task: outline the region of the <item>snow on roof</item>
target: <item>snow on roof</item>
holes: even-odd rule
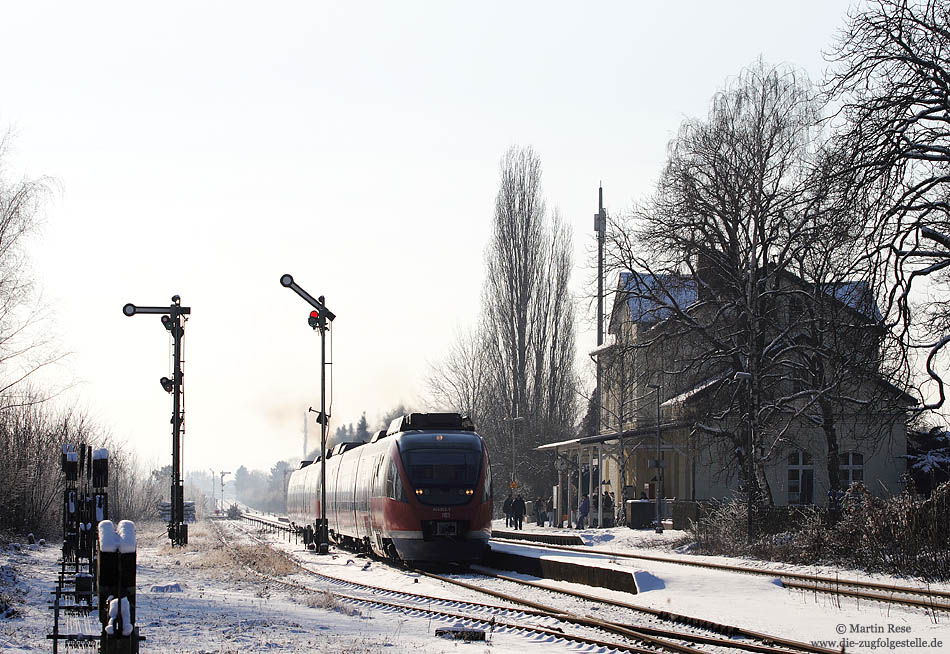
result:
[[[675,404],[679,404],[683,403],[690,398],[724,379],[723,375],[702,381],[692,388],[674,397],[668,399],[661,403],[661,408],[673,406]]]
[[[831,293],[833,297],[852,309],[863,315],[876,321],[882,320],[882,316],[867,283],[863,281],[845,281],[832,284]]]
[[[612,333],[607,333],[604,339],[604,343],[590,351],[589,354],[591,356],[596,356],[608,350],[613,347],[616,343],[616,335]]]
[[[636,272],[621,273],[621,285],[627,294],[627,302],[633,322],[657,322],[667,318],[672,314],[668,306],[675,305],[685,307],[694,303],[698,298],[698,285],[696,281],[679,275],[668,274],[654,275]]]
[[[621,277],[621,286],[627,294],[627,301],[631,320],[635,322],[657,322],[668,318],[671,314],[670,306],[688,307],[698,299],[698,285],[696,280],[682,275],[670,274],[662,274],[656,275],[637,272],[622,272]],[[824,285],[830,295],[853,310],[875,321],[881,320],[882,316],[867,282],[862,280],[847,280]],[[803,285],[808,286],[800,280]]]

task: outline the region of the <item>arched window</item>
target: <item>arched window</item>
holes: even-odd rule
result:
[[[842,489],[848,489],[853,482],[859,481],[863,481],[863,471],[864,467],[863,454],[856,452],[847,452],[839,454],[839,480]]]
[[[814,504],[814,467],[810,453],[799,450],[790,453],[788,457],[788,504]]]

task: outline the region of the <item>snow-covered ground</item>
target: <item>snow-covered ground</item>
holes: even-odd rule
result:
[[[934,616],[924,609],[905,608],[854,598],[783,588],[779,578],[705,569],[677,564],[590,554],[596,565],[628,570],[636,577],[641,593],[633,597],[623,593],[599,589],[596,594],[633,604],[670,611],[807,642],[829,641],[854,640],[846,649],[850,652],[885,650],[904,652],[932,651],[950,652],[950,613],[939,612]],[[550,528],[526,523],[525,532],[579,535],[592,550],[636,553],[695,561],[699,560],[785,572],[795,572],[856,580],[950,590],[950,583],[930,584],[914,579],[877,575],[827,566],[804,566],[716,556],[696,556],[684,553],[690,549],[684,532],[668,529],[662,533],[624,528],[575,530]],[[537,548],[504,544],[496,547],[524,555],[538,552]],[[544,557],[579,562],[576,554],[566,552],[564,556],[548,553]],[[496,520],[493,527],[505,531],[504,520]],[[572,586],[559,581],[550,585]],[[579,590],[591,590],[582,586],[573,586]],[[878,639],[894,641],[882,644]]]
[[[733,558],[722,556],[705,556],[692,554],[687,532],[667,528],[662,534],[657,534],[651,529],[638,530],[621,527],[606,529],[589,529],[581,530],[538,527],[533,523],[525,523],[524,528],[525,533],[538,533],[572,535],[579,535],[591,549],[636,553],[682,559],[688,561],[705,561],[731,565],[738,565],[776,571],[840,577],[844,579],[868,581],[903,585],[927,587],[927,583],[913,578],[879,574],[868,574],[862,571],[833,566],[806,566],[741,558]],[[493,528],[497,531],[512,531],[505,528],[503,519],[493,521]],[[929,588],[950,590],[950,582],[929,584]]]
[[[555,653],[593,651],[572,643],[498,629],[487,643],[463,643],[436,638],[435,629],[454,624],[384,609],[355,606],[322,593],[301,594],[273,584],[262,585],[259,579],[232,562],[217,542],[208,522],[191,526],[189,546],[179,549],[170,548],[162,525],[139,525],[137,623],[145,638],[141,651],[211,653],[274,651],[347,654],[413,652]],[[856,642],[846,651],[950,652],[950,614],[938,615],[936,624],[925,612],[781,588],[773,578],[705,570],[679,565],[593,555],[600,565],[616,566],[635,574],[642,590],[638,596],[597,589],[599,595],[807,641],[839,641],[843,636]],[[8,573],[0,575],[0,593],[21,594],[18,616],[0,620],[0,652],[50,651],[51,610],[46,609],[60,554],[56,545],[0,551],[0,563]],[[501,601],[340,551],[328,557],[305,551],[302,546],[270,535],[271,542],[318,572],[355,581],[458,600],[469,599],[498,605]],[[607,530],[563,531],[580,535],[595,548],[689,557],[670,550],[684,535],[669,530],[663,534],[619,528]],[[573,600],[568,608],[610,620],[620,611]],[[566,602],[544,591],[519,589],[519,595],[541,603]],[[860,572],[813,568],[806,571],[866,579]],[[706,557],[712,560],[791,570],[799,567]],[[312,587],[320,587],[316,579],[292,573],[287,578]],[[232,539],[241,540],[240,523],[223,524]],[[480,580],[482,585],[511,591],[511,582]],[[251,557],[256,555],[255,545],[248,539],[240,541]],[[549,582],[591,592],[591,587]],[[93,631],[98,625],[76,622],[81,627]],[[355,594],[351,589],[333,587],[337,592]],[[583,556],[567,554],[575,563]],[[860,640],[876,645],[857,647]],[[894,647],[879,640],[903,643]],[[532,548],[504,545],[526,551]]]
[[[218,546],[206,523],[191,526],[188,547],[173,550],[168,544],[163,524],[139,525],[136,623],[147,640],[141,646],[142,652],[185,653],[312,652],[346,654],[416,652],[420,654],[451,652],[489,652],[496,654],[580,652],[585,650],[566,642],[521,635],[500,629],[492,633],[490,643],[463,643],[435,637],[435,629],[454,625],[454,621],[421,618],[390,610],[357,608],[319,592],[302,596],[275,585],[261,585],[259,579],[234,564]],[[51,652],[51,642],[45,638],[52,628],[52,613],[47,606],[58,568],[59,551],[57,545],[25,546],[19,552],[8,548],[0,552],[0,563],[9,574],[0,591],[19,596],[23,603],[17,605],[19,616],[0,620],[0,653]],[[395,581],[418,593],[437,590],[438,585],[427,580],[415,584],[419,577],[372,563],[364,569],[365,561],[354,564],[352,555],[341,553],[324,558],[294,546],[310,565],[335,576],[344,567],[358,574],[361,581],[382,585]],[[71,621],[93,634],[98,624],[91,619]],[[300,579],[303,584],[318,585],[311,579]]]

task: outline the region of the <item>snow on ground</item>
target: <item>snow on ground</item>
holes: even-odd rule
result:
[[[618,551],[694,561],[743,566],[776,571],[839,577],[843,579],[868,581],[935,589],[950,590],[950,582],[930,583],[914,578],[880,574],[869,574],[861,570],[844,568],[830,565],[817,565],[807,566],[734,557],[697,555],[690,553],[692,549],[687,532],[668,528],[658,535],[652,529],[631,529],[624,527],[578,530],[546,527],[540,528],[534,523],[524,523],[524,531],[528,533],[539,533],[581,536],[585,544],[596,550]],[[493,529],[497,531],[513,531],[504,527],[504,519],[493,520]]]
[[[318,652],[341,654],[416,652],[420,654],[451,652],[518,654],[592,651],[574,644],[498,630],[489,643],[464,644],[434,637],[435,628],[454,624],[382,609],[358,607],[320,592],[305,594],[264,583],[232,561],[218,544],[209,522],[192,525],[188,547],[171,549],[161,524],[138,525],[137,623],[146,639],[141,651],[181,653]],[[938,615],[936,623],[923,611],[782,588],[774,578],[701,569],[673,564],[590,554],[597,565],[613,566],[636,575],[641,592],[633,595],[561,582],[545,582],[554,587],[568,587],[631,603],[714,620],[806,641],[841,641],[840,626],[855,643],[848,651],[950,652],[949,614]],[[59,552],[57,545],[0,550],[0,594],[14,597],[19,615],[0,620],[0,652],[50,652],[51,611],[46,608],[56,575]],[[271,534],[270,541],[312,569],[333,576],[414,593],[497,604],[502,601],[332,548],[330,557],[306,551],[302,545]],[[544,532],[578,534],[593,548],[695,558],[675,551],[684,541],[684,533],[668,530],[659,536],[651,531],[622,528],[578,531],[543,528]],[[568,602],[541,590],[518,589],[519,596],[543,603],[561,602],[578,611],[608,619],[621,613],[577,600]],[[704,556],[708,560],[866,579],[860,572],[765,563]],[[218,524],[253,557],[264,557],[263,549],[241,533],[241,523],[224,521]],[[917,637],[929,645],[858,647],[858,640],[881,639],[911,641]],[[462,575],[485,586],[510,591],[512,583]],[[319,589],[320,580],[297,573],[285,578]],[[74,619],[71,626],[94,632],[99,623]],[[524,546],[495,545],[524,553],[538,550]],[[353,589],[326,586],[338,593],[359,594]],[[557,554],[575,562],[586,557],[567,553]],[[934,638],[944,641],[942,647],[933,646]],[[540,530],[531,523],[525,531]]]
[[[454,625],[454,620],[441,621],[380,609],[355,608],[320,592],[302,596],[275,585],[265,585],[231,561],[216,544],[207,522],[191,526],[188,547],[171,549],[161,524],[139,525],[136,623],[147,640],[141,646],[141,652],[185,653],[316,652],[334,654],[394,654],[411,651],[421,654],[456,652],[503,654],[577,652],[592,651],[567,643],[496,630],[489,643],[462,643],[435,637],[436,628]],[[56,545],[0,550],[0,564],[16,581],[0,575],[0,592],[17,595],[18,616],[0,620],[0,653],[51,652],[46,635],[52,628],[52,613],[47,606],[58,568],[59,550]],[[299,553],[325,566],[329,575],[337,571],[332,568],[357,568],[372,584],[385,585],[390,575],[400,576],[417,593],[422,585],[435,589],[439,584],[415,582],[403,572],[383,572],[373,563],[363,572],[363,563],[346,565],[353,556],[343,553],[323,564],[317,559],[329,559],[307,552],[298,546]],[[98,624],[92,617],[84,625],[89,634]],[[315,581],[294,576],[299,582],[315,585]]]
[[[777,577],[754,575],[591,553],[592,565],[629,570],[643,584],[637,596],[601,589],[596,590],[598,595],[642,606],[661,609],[807,642],[824,640],[840,642],[842,637],[858,642],[864,640],[866,646],[848,645],[847,651],[872,651],[883,649],[900,652],[933,651],[950,652],[950,614],[941,611],[935,618],[923,609],[906,608],[847,597],[784,588]],[[592,549],[645,554],[689,560],[699,560],[771,570],[819,574],[853,580],[869,580],[906,585],[928,586],[918,580],[877,575],[825,566],[800,566],[718,556],[694,556],[682,554],[686,533],[669,529],[662,534],[625,528],[575,530],[544,528],[526,524],[525,532],[579,535]],[[494,548],[526,555],[538,555],[539,549],[520,545],[492,544]],[[545,558],[579,562],[577,553],[545,554]],[[547,581],[545,585],[571,587],[582,592],[591,592],[588,586]],[[890,647],[874,640],[908,641],[906,646]],[[504,520],[495,520],[495,530],[505,530]],[[931,584],[931,588],[950,589],[950,584]],[[928,644],[913,642],[917,637]]]

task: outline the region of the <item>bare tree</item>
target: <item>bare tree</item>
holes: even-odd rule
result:
[[[50,393],[38,393],[35,387],[18,394],[15,390],[40,369],[61,359],[62,355],[55,352],[51,338],[35,327],[45,318],[41,303],[36,299],[33,281],[26,264],[24,245],[26,238],[35,231],[40,211],[49,194],[52,182],[49,178],[25,179],[18,182],[8,182],[4,163],[9,154],[10,136],[9,132],[0,137],[0,410],[18,405],[25,401],[36,402],[48,398]]]
[[[430,363],[427,378],[428,402],[433,409],[453,410],[471,417],[477,427],[483,411],[488,381],[488,372],[485,362],[487,358],[487,343],[481,333],[472,328],[457,332],[455,339],[449,351],[443,359]]]
[[[725,440],[725,450],[737,457],[739,471],[749,470],[749,455],[757,464],[755,480],[746,480],[764,497],[772,499],[763,467],[781,433],[767,433],[765,428],[782,361],[773,347],[776,326],[781,324],[783,277],[792,259],[794,240],[807,225],[807,172],[803,156],[812,140],[817,117],[817,106],[806,80],[795,70],[768,67],[761,61],[747,69],[714,99],[706,121],[686,120],[669,148],[669,158],[653,202],[633,216],[633,223],[615,233],[611,249],[616,268],[633,273],[632,284],[623,290],[651,299],[656,315],[647,319],[668,321],[666,329],[636,346],[657,351],[653,359],[663,362],[662,379],[650,380],[675,389],[677,379],[718,380],[718,409],[696,427],[710,438]],[[688,356],[663,356],[661,339],[688,337],[702,344]],[[742,431],[735,429],[736,417],[745,423]]]
[[[833,164],[817,155],[819,103],[804,75],[786,67],[769,67],[759,60],[715,96],[707,120],[687,120],[670,146],[669,159],[654,198],[611,233],[610,255],[615,269],[625,274],[620,297],[633,298],[644,327],[631,345],[617,345],[650,364],[637,366],[637,387],[661,384],[666,397],[702,391],[709,401],[694,404],[693,426],[722,461],[724,473],[738,472],[749,490],[750,502],[772,503],[773,499],[765,465],[797,443],[802,421],[824,430],[828,452],[827,464],[832,482],[838,471],[837,423],[846,412],[842,405],[851,402],[853,414],[873,404],[862,384],[874,385],[876,378],[854,376],[859,366],[878,373],[880,331],[868,282],[849,245],[862,231],[862,220],[841,203],[824,168]]]
[[[541,161],[531,148],[511,147],[501,161],[499,192],[496,197],[492,237],[486,253],[486,277],[482,301],[481,335],[472,344],[479,350],[468,350],[470,355],[483,357],[485,377],[478,404],[480,429],[489,441],[496,465],[503,460],[510,477],[537,489],[548,485],[549,466],[531,449],[538,444],[565,437],[573,431],[576,415],[576,374],[573,367],[575,347],[573,303],[568,288],[571,266],[571,234],[566,224],[555,214],[549,219],[541,187]],[[510,447],[516,471],[506,457]]]
[[[789,269],[799,283],[787,298],[790,338],[785,341],[788,380],[792,389],[775,404],[796,419],[822,429],[826,451],[826,470],[830,489],[842,489],[839,464],[841,427],[848,427],[850,441],[876,440],[897,421],[904,421],[911,399],[907,394],[909,365],[883,321],[875,293],[883,273],[877,257],[866,257],[868,219],[861,205],[854,203],[856,178],[846,171],[851,167],[843,152],[826,144],[811,155],[808,222],[792,254]],[[857,423],[861,422],[877,425],[877,430]]]
[[[911,293],[927,277],[946,286],[950,269],[950,203],[946,202],[950,189],[950,7],[940,1],[874,0],[868,9],[852,12],[831,56],[835,66],[825,86],[830,97],[842,107],[838,116],[845,120],[838,142],[852,164],[843,171],[856,180],[854,198],[874,220],[869,231],[875,247],[868,253],[888,265],[886,314],[889,325],[897,329],[904,346],[911,352],[920,351],[925,355],[927,373],[936,387],[939,399],[920,408],[939,408],[945,401],[944,383],[936,369],[936,359],[950,341],[950,304],[945,299],[923,308],[914,305]]]

